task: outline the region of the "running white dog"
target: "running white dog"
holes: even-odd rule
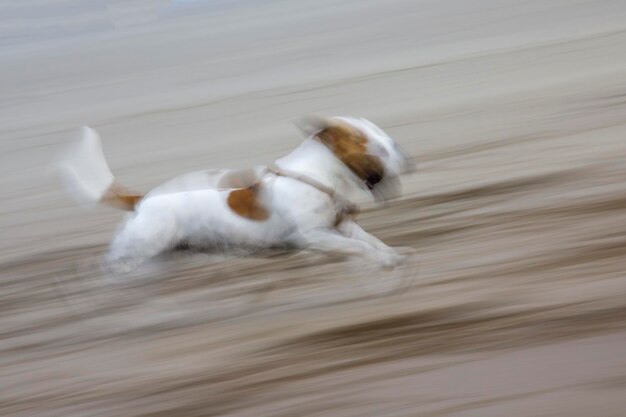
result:
[[[106,258],[110,267],[118,273],[132,270],[147,260],[169,250],[183,247],[205,251],[252,251],[273,248],[308,249],[335,255],[356,256],[372,260],[387,269],[401,264],[404,256],[363,230],[354,220],[359,209],[346,198],[356,189],[367,190],[380,201],[399,196],[399,174],[413,170],[413,162],[390,137],[370,121],[360,118],[345,117],[319,118],[306,118],[299,126],[308,137],[297,149],[270,166],[243,170],[210,170],[183,175],[155,188],[145,195],[132,193],[119,186],[104,159],[98,134],[90,128],[84,128],[81,140],[64,161],[62,172],[74,195],[88,201],[102,203],[135,212],[124,222],[113,240]]]

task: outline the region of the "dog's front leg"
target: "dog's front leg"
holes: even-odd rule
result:
[[[398,263],[397,257],[390,253],[379,250],[371,245],[364,241],[343,235],[336,230],[332,229],[313,229],[301,234],[300,243],[303,248],[319,251],[331,255],[337,255],[363,257],[374,261],[387,268],[396,266]]]
[[[352,220],[345,220],[337,226],[337,230],[342,234],[346,236],[363,242],[382,252],[387,254],[393,258],[393,264],[398,265],[404,262],[406,255],[400,254],[393,248],[387,245],[379,239],[364,230],[359,224]]]

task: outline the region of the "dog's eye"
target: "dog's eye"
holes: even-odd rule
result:
[[[383,176],[381,173],[377,172],[373,172],[368,175],[368,176],[365,182],[369,190],[372,190],[376,184],[380,182],[382,180]]]

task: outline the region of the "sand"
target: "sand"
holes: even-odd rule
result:
[[[0,4],[0,191],[0,414],[4,416],[503,416],[622,416],[626,407],[626,211],[626,4],[621,1],[320,1],[316,2],[198,1],[111,3],[51,0]],[[178,174],[205,168],[242,167],[271,162],[297,145],[301,139],[291,123],[297,116],[314,114],[363,116],[372,119],[404,146],[418,163],[418,173],[404,178],[404,197],[379,208],[364,200],[360,224],[389,244],[416,249],[410,265],[401,272],[414,279],[396,295],[373,295],[367,290],[390,283],[395,274],[306,253],[262,259],[222,259],[183,255],[149,267],[138,275],[113,281],[99,269],[99,260],[123,213],[109,209],[79,207],[63,191],[49,164],[84,124],[99,130],[108,160],[121,183],[144,191]]]

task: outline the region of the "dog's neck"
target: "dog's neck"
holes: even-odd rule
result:
[[[348,167],[339,160],[327,146],[312,138],[308,138],[304,142],[288,155],[279,159],[275,162],[276,166],[287,171],[295,173],[309,177],[327,187],[331,188],[335,193],[347,196],[353,195],[364,187],[361,180],[352,173]]]

